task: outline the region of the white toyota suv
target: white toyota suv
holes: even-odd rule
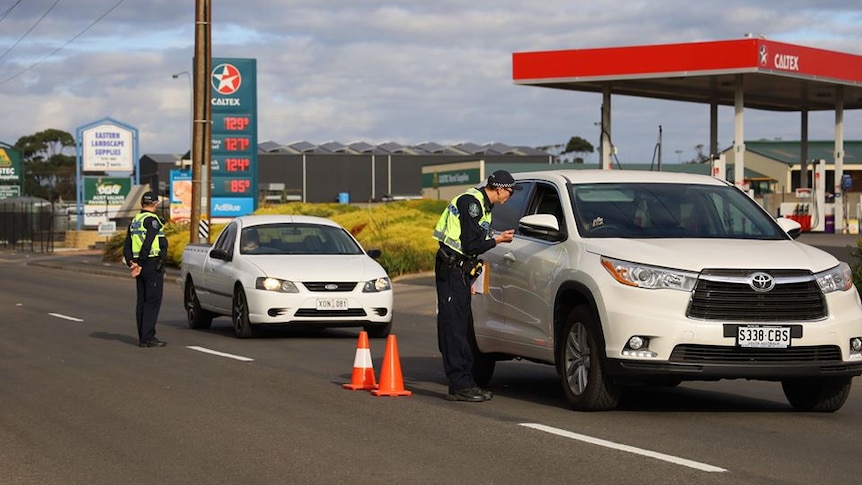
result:
[[[794,240],[799,234],[799,224],[788,219],[774,219],[746,194],[724,181],[707,176],[641,171],[556,170],[513,174],[524,190],[516,191],[507,203],[493,208],[493,227],[497,230],[517,228],[514,240],[485,253],[484,291],[472,297],[474,374],[480,386],[491,380],[496,361],[519,358],[556,366],[564,393],[575,410],[604,410],[615,408],[623,391],[642,384],[673,385],[690,380],[746,379],[780,381],[789,403],[797,410],[833,412],[846,402],[853,377],[862,374],[862,309],[849,266],[825,252]]]

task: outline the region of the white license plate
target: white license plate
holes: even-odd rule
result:
[[[345,298],[335,298],[333,299],[317,299],[317,310],[343,310],[348,309],[348,300]]]
[[[737,332],[737,345],[741,347],[756,348],[789,348],[791,341],[791,327],[769,326],[739,326]]]

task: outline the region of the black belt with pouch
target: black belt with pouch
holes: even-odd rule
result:
[[[460,268],[474,277],[481,273],[482,261],[475,257],[466,257],[450,249],[441,246],[438,252],[446,265],[451,268],[457,267]]]

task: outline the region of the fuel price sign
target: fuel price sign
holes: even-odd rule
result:
[[[212,128],[212,181],[211,192],[212,200],[211,213],[213,217],[234,217],[252,213],[257,207],[257,102],[256,89],[256,59],[213,58],[211,78]]]

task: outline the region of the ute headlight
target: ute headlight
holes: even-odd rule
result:
[[[255,284],[255,288],[258,289],[270,291],[274,291],[288,293],[298,293],[299,291],[295,284],[293,282],[270,277],[257,277]]]
[[[389,290],[391,289],[391,280],[387,277],[381,277],[376,279],[365,282],[362,291],[365,293],[379,292]]]
[[[649,289],[671,289],[683,291],[692,291],[697,280],[697,273],[633,263],[606,257],[601,257],[601,264],[619,283],[630,286]]]
[[[818,285],[823,293],[829,293],[835,291],[846,291],[853,288],[853,277],[851,267],[846,263],[842,261],[839,265],[829,270],[815,274]]]

